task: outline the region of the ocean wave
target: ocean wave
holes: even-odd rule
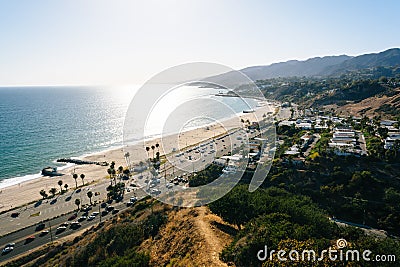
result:
[[[38,174],[31,174],[23,176],[10,178],[5,179],[0,181],[0,189],[1,189],[15,185],[17,185],[17,184],[31,180],[37,179],[41,177],[42,177],[41,173],[36,173]]]

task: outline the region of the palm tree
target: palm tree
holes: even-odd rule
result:
[[[158,150],[159,153],[159,143],[156,143],[155,146]]]
[[[150,147],[146,147],[147,155],[148,159],[149,157],[149,153]]]
[[[45,190],[43,189],[39,192],[40,194],[43,198],[44,199],[48,197],[48,196]]]
[[[151,148],[153,152],[153,160],[154,158],[154,152],[155,146],[153,145],[152,144]]]
[[[68,184],[64,184],[65,191],[67,191],[69,186]]]
[[[88,197],[90,201],[90,205],[92,205],[92,201],[93,193],[92,191],[88,191],[87,194]]]
[[[112,177],[111,178],[112,171],[112,170],[113,169],[109,168],[108,167],[107,172],[110,176],[110,180]]]
[[[114,168],[112,169],[111,170],[112,175],[114,178],[114,182],[116,185],[116,172]]]
[[[75,180],[76,186],[76,190],[77,188],[77,180],[78,176],[75,172],[73,175],[73,179]]]
[[[124,155],[128,168],[130,168],[130,153],[128,152],[127,151]]]
[[[78,211],[81,203],[80,199],[75,199],[75,205],[77,205]]]
[[[60,187],[60,192],[62,193],[63,190],[62,189],[63,182],[64,181],[60,180],[59,179],[58,184]]]
[[[49,192],[52,196],[53,198],[57,192],[57,189],[53,187],[53,188],[50,189]]]
[[[85,174],[81,174],[80,177],[82,179],[82,183],[84,186],[84,182]]]

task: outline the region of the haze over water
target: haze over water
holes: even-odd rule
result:
[[[1,164],[0,171],[0,188],[11,182],[15,183],[38,177],[41,169],[47,166],[56,166],[54,159],[65,157],[76,157],[122,145],[122,135],[125,113],[136,88],[121,88],[110,90],[106,88],[95,87],[13,87],[11,88],[0,88],[0,160]],[[232,107],[237,112],[250,108],[238,98],[224,98],[221,100]],[[202,94],[214,89],[200,89]],[[256,101],[250,101],[253,108],[257,105]],[[212,113],[212,107],[207,107],[207,112]],[[221,117],[225,114],[215,114],[215,117]]]

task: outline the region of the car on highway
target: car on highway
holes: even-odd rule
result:
[[[78,221],[77,221],[75,221],[71,223],[70,228],[72,229],[76,229],[82,226],[81,225]]]
[[[6,246],[5,244],[5,248],[10,247],[15,247],[15,243],[8,243]]]
[[[82,217],[78,218],[78,222],[79,222],[83,221],[87,219],[87,216],[80,216]]]
[[[35,231],[39,231],[44,229],[45,227],[45,223],[40,223],[36,226]]]
[[[48,234],[49,232],[49,230],[44,230],[38,235],[40,236],[44,236]]]
[[[35,238],[35,236],[34,235],[27,237],[25,240],[25,244],[32,242]]]
[[[58,228],[57,226],[56,233],[56,234],[60,233],[66,230],[68,228],[65,226],[59,226]]]
[[[4,249],[3,247],[2,254],[6,254],[14,250],[14,247],[5,247]]]
[[[72,215],[68,218],[68,221],[71,221],[77,218],[77,214],[76,213]]]

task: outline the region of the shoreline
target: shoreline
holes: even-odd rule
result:
[[[68,164],[60,167],[59,172],[65,175],[56,177],[41,176],[4,187],[0,187],[0,212],[22,206],[27,203],[41,199],[39,192],[43,189],[47,192],[53,187],[60,191],[60,186],[56,183],[60,180],[69,185],[68,190],[75,189],[75,181],[72,177],[73,172],[78,174],[85,173],[85,184],[91,182],[95,183],[109,181],[107,172],[108,166],[91,165],[79,165],[73,164],[68,167]],[[179,133],[142,140],[138,140],[137,144],[134,145],[135,149],[144,149],[143,146],[149,146],[156,143],[160,144],[159,150],[161,155],[168,154],[172,151],[164,151],[164,146],[170,148],[175,146],[178,150],[187,146],[191,146],[200,142],[205,139],[208,139],[223,133],[230,129],[225,126],[234,127],[238,126],[232,124],[235,120],[244,118],[246,120],[247,118],[254,121],[256,117],[261,120],[263,115],[270,111],[274,112],[274,105],[268,105],[255,109],[255,113],[239,113],[237,117],[227,118],[222,125],[218,123],[214,123],[210,125],[205,125]],[[115,161],[115,167],[122,166],[126,167],[127,165],[124,155],[124,146],[118,145],[97,152],[87,153],[79,157],[72,157],[90,161],[106,161],[108,162]],[[78,186],[82,184],[82,180],[78,177],[77,182]],[[131,163],[136,163],[132,160]]]

